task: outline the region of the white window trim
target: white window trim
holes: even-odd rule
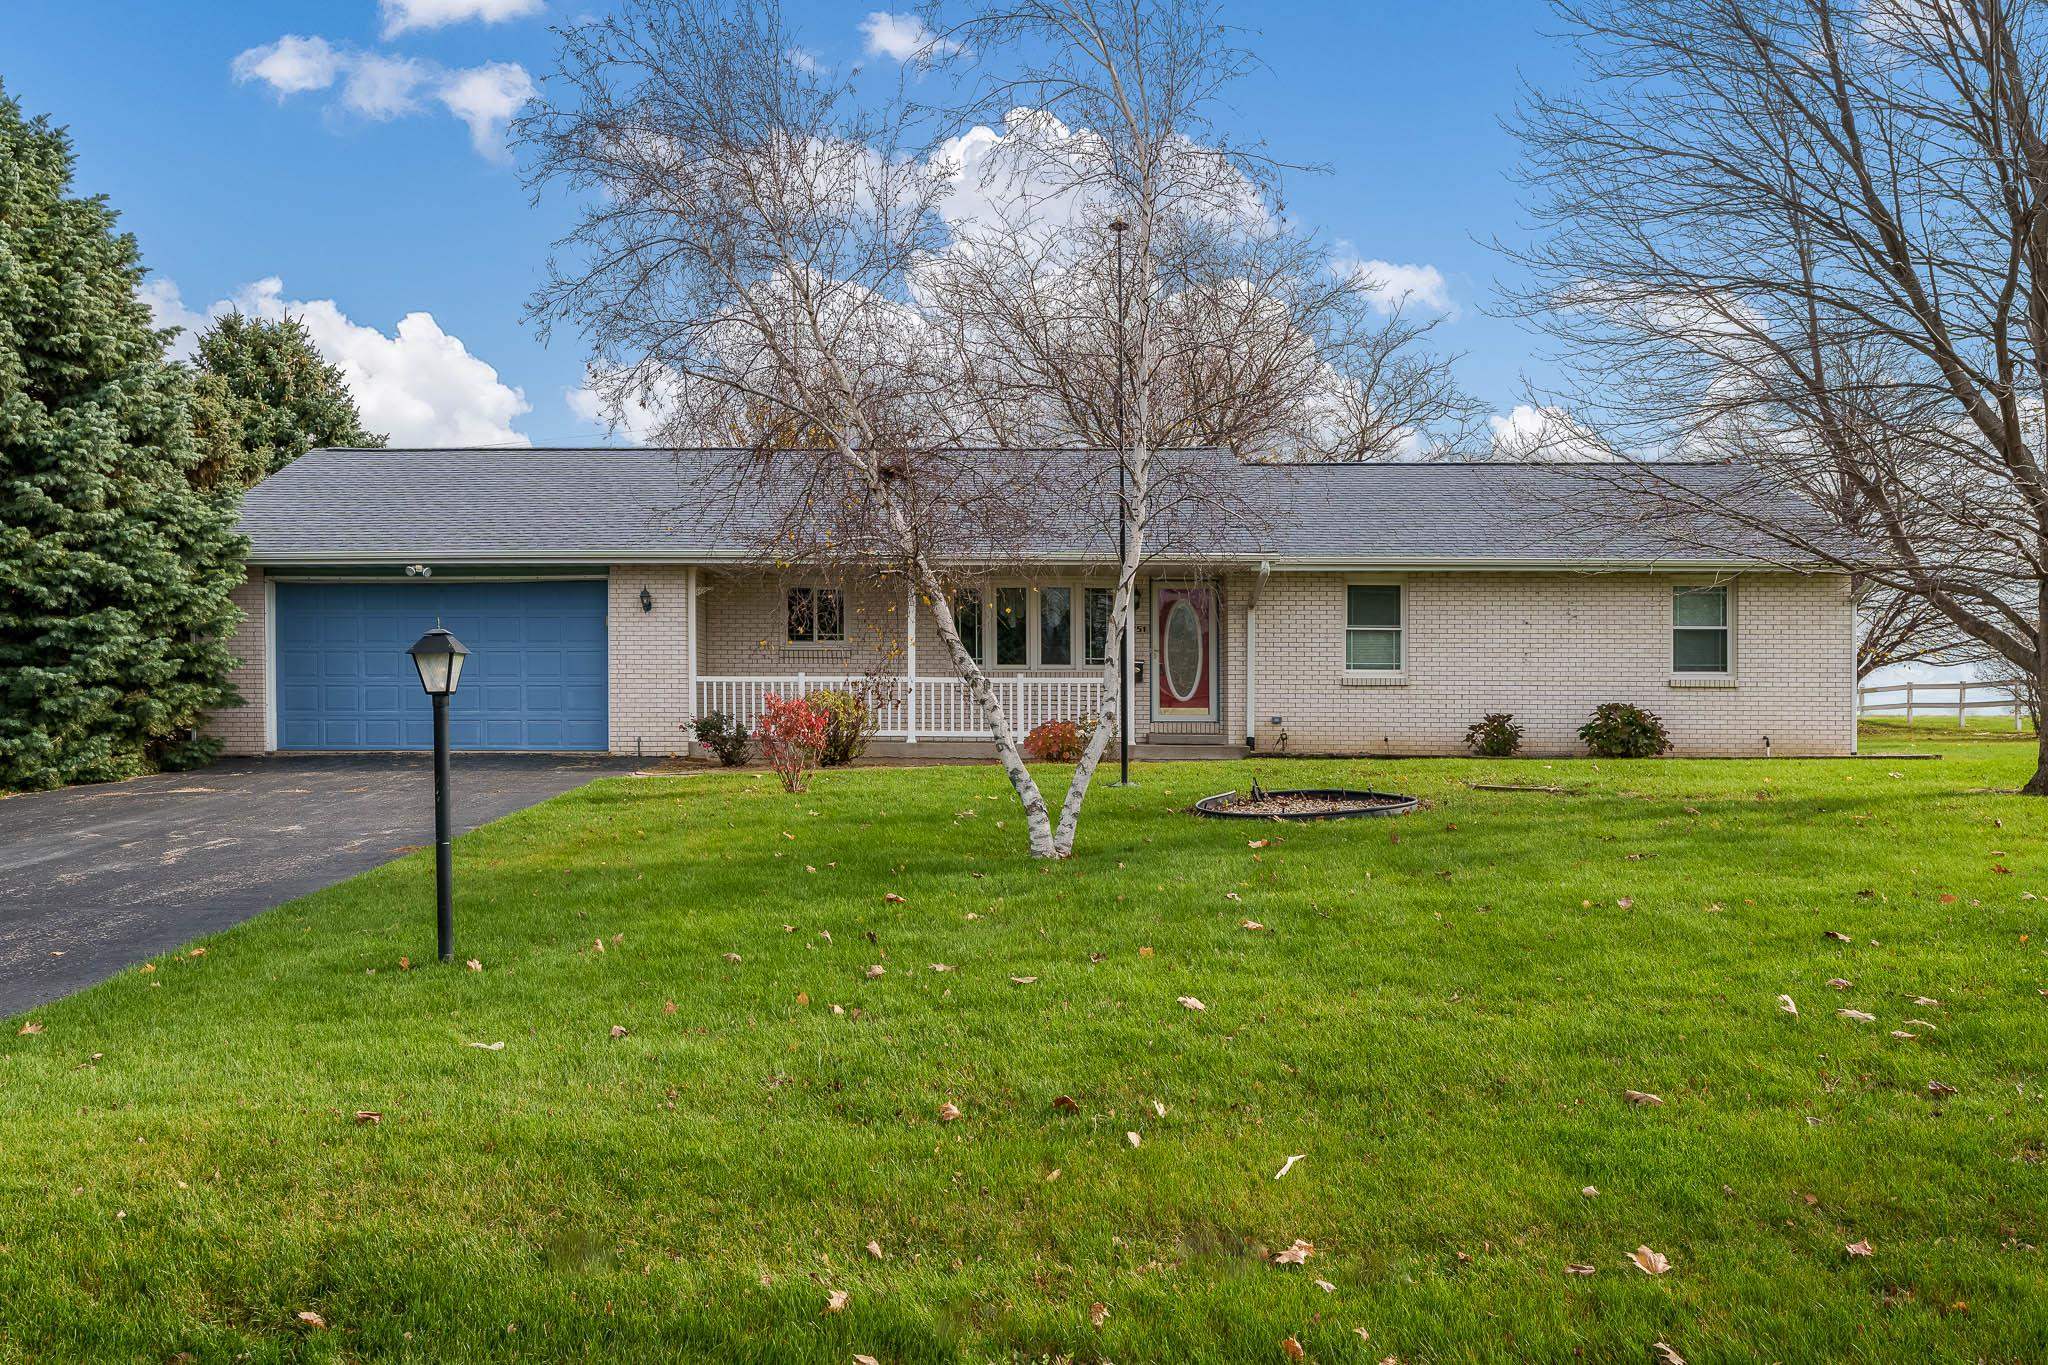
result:
[[[1352,576],[1344,579],[1338,605],[1340,684],[1347,687],[1406,686],[1410,658],[1408,581],[1401,577],[1373,576]],[[1397,629],[1400,663],[1395,669],[1354,669],[1349,666],[1349,589],[1354,586],[1394,587],[1398,589],[1399,620]]]
[[[1673,578],[1665,593],[1665,629],[1663,643],[1668,688],[1732,689],[1738,686],[1740,662],[1739,628],[1740,616],[1738,580],[1732,577]],[[1688,588],[1720,588],[1725,590],[1728,667],[1724,672],[1679,671],[1675,666],[1676,631],[1681,628],[1676,620],[1677,590]]]
[[[784,635],[782,646],[786,650],[828,652],[844,652],[849,646],[846,617],[848,608],[845,590],[818,583],[792,583],[785,586],[783,615]],[[789,638],[788,601],[790,592],[808,588],[813,594],[813,609],[815,614],[816,593],[826,591],[838,593],[840,600],[840,635],[829,639],[798,640]]]

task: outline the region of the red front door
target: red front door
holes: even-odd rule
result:
[[[1153,716],[1162,720],[1215,719],[1215,593],[1206,587],[1155,587]]]

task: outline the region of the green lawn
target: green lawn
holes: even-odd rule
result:
[[[1285,1337],[1319,1360],[1645,1360],[1660,1339],[1692,1361],[2048,1359],[2048,915],[2048,805],[2004,794],[2032,769],[2027,747],[1967,744],[1934,761],[1277,763],[1141,766],[1136,790],[1097,787],[1076,860],[1031,864],[1005,783],[987,767],[828,773],[795,798],[754,774],[611,780],[488,827],[458,844],[460,947],[483,971],[432,967],[431,861],[421,853],[31,1015],[0,1034],[0,1360],[924,1360],[1033,1358],[1282,1361]],[[1370,783],[1427,797],[1417,816],[1301,827],[1195,820],[1179,809],[1256,771],[1270,784]],[[1573,795],[1474,792],[1467,780],[1561,785]],[[1672,1263],[1654,1278],[1626,1260],[1642,1244]],[[1305,1266],[1269,1263],[1298,1238],[1315,1246]]]
[[[1917,715],[1909,727],[1903,714],[1891,716],[1866,716],[1860,719],[1859,726],[1864,748],[1882,747],[1910,735],[1913,739],[1941,743],[1987,741],[2014,741],[2030,745],[2038,742],[2032,722],[2023,718],[2019,730],[2015,729],[2011,715],[1973,714],[1966,718],[1966,725],[1958,727],[1952,712],[1944,715]]]

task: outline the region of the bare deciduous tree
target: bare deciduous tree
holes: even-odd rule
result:
[[[1558,0],[1553,6],[1587,78],[1578,93],[1531,93],[1519,121],[1539,234],[1518,255],[1537,282],[1519,301],[1557,343],[1566,383],[1545,398],[1628,459],[1585,467],[1593,481],[1625,489],[1669,535],[1716,527],[1769,538],[1788,562],[1855,570],[1871,590],[1924,604],[1959,638],[2038,679],[2048,675],[2041,609],[2048,600],[2048,485],[2042,455],[2048,408],[2048,31],[2048,8],[2023,0]],[[1710,498],[1657,470],[1666,458],[1729,460],[1748,473]],[[2048,750],[2027,791],[2048,795]]]

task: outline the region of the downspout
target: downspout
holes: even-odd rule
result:
[[[1270,561],[1262,560],[1259,564],[1253,589],[1247,600],[1246,615],[1245,676],[1245,744],[1248,749],[1256,749],[1256,726],[1257,704],[1256,698],[1257,636],[1257,610],[1262,592],[1271,571]]]

